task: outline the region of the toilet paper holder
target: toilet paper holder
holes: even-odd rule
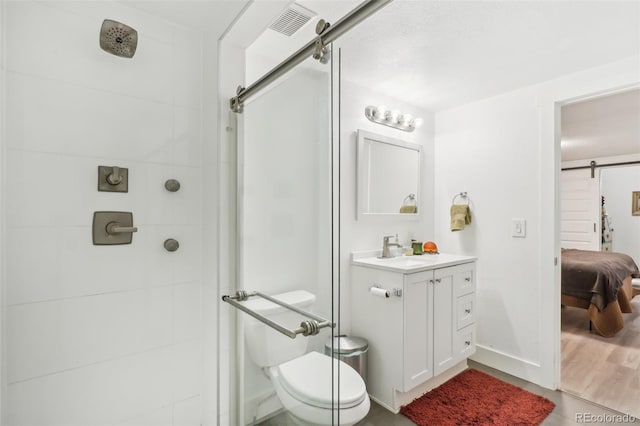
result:
[[[402,289],[398,288],[394,288],[390,291],[386,289],[387,294],[392,295],[398,297],[402,297]],[[374,288],[379,289],[383,289],[383,287],[379,284],[373,284],[369,289],[369,291],[373,293],[371,290]]]

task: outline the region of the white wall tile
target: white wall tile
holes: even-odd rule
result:
[[[155,286],[171,284],[175,283],[175,277],[176,263],[180,262],[182,258],[179,253],[183,247],[184,241],[180,241],[180,236],[177,236],[173,226],[164,225],[162,226],[149,225],[144,227],[144,234],[146,239],[144,251],[144,268],[145,281],[151,286]],[[176,238],[181,244],[180,250],[174,252],[170,252],[166,251],[163,245],[166,238]],[[184,279],[179,282],[185,282],[190,280]],[[139,232],[142,232],[142,227]]]
[[[187,399],[201,394],[202,390],[201,371],[202,373],[202,341],[198,339],[179,343],[172,346],[172,365],[171,369],[172,379],[173,401],[178,401]]]
[[[201,115],[199,110],[177,106],[176,105],[173,109],[174,122],[173,120],[174,128],[173,138],[174,147],[172,160],[175,164],[201,167],[203,163],[202,154],[202,142],[200,130],[201,124]]]
[[[171,253],[175,268],[174,273],[174,278],[175,282],[181,282],[200,281],[202,274],[202,226],[198,225],[194,226],[180,225],[172,226],[175,237],[180,243],[180,248],[175,252]]]
[[[128,7],[129,0],[125,2],[102,1],[84,2],[61,0],[46,0],[41,3],[52,8],[58,9],[61,13],[70,13],[92,21],[98,21],[101,23],[106,16],[110,19],[125,23],[138,31],[139,35],[145,38],[151,38],[163,43],[170,44],[173,39],[173,34],[171,29],[176,26],[165,20],[156,18],[144,12],[132,7]]]
[[[150,412],[146,412],[141,415],[136,415],[121,421],[117,421],[113,426],[171,426],[173,423],[174,410],[172,404]]]
[[[68,426],[105,425],[148,412],[150,413],[168,404],[171,399],[172,388],[170,377],[171,355],[169,349],[163,348],[81,368],[71,370],[9,385],[7,395],[7,423],[13,426],[24,425],[46,425],[55,424]]]
[[[7,253],[9,261],[7,265],[7,299],[9,305],[98,294],[102,293],[137,289],[145,286],[145,270],[139,266],[144,264],[145,254],[139,247],[147,245],[148,236],[143,228],[133,238],[133,244],[114,246],[93,246],[90,226],[53,228],[49,227],[8,229],[7,234],[7,242],[13,248]]]
[[[53,7],[49,7],[43,2],[8,2],[7,38],[21,42],[8,43],[6,50],[7,69],[18,72],[59,80],[89,87],[166,103],[170,103],[173,99],[172,48],[172,44],[140,34],[137,50],[134,58],[129,59],[117,57],[100,50],[97,40],[103,18],[81,16]]]
[[[151,161],[173,163],[173,110],[170,105],[133,97],[128,94],[113,93],[81,85],[8,72],[7,77],[7,101],[11,106],[7,111],[7,144],[10,148],[107,158],[120,160]],[[179,110],[180,122],[184,121],[184,112]],[[190,134],[184,128],[181,133]]]
[[[202,339],[202,325],[203,320],[202,309],[202,287],[200,282],[193,283],[179,284],[174,286],[174,300],[173,336],[174,342],[178,342],[186,340]]]
[[[179,191],[175,193],[168,193],[166,203],[171,205],[173,214],[172,223],[182,225],[197,225],[203,223],[203,197],[209,195],[203,192],[203,169],[192,167],[172,166],[172,173],[181,183],[181,187]]]
[[[174,32],[173,45],[174,58],[173,59],[173,68],[175,85],[174,102],[178,105],[199,109],[203,83],[202,54],[202,38],[197,34],[187,30],[175,28]]]
[[[201,397],[199,396],[192,398],[174,404],[174,409],[173,426],[201,426],[201,412],[202,408]]]
[[[6,3],[7,66],[6,123],[7,229],[5,244],[9,246],[6,291],[9,306],[7,314],[9,387],[7,392],[8,424],[70,425],[125,424],[172,424],[174,415],[179,424],[199,424],[203,373],[202,348],[202,180],[202,56],[200,35],[117,2],[30,1]],[[131,245],[93,246],[90,236],[93,211],[132,211],[138,230]],[[141,38],[134,59],[118,58],[99,49],[97,33],[105,17],[136,27]],[[116,165],[129,168],[129,192],[125,194],[97,192],[97,165]],[[182,244],[178,252],[169,254],[162,246],[164,239],[174,237]],[[178,193],[168,193],[163,186],[167,178],[177,178],[183,185]],[[180,337],[178,346],[170,346],[174,335]]]
[[[144,175],[139,174],[134,164],[124,161],[110,164],[99,158],[88,158],[14,150],[7,150],[7,172],[11,179],[7,187],[7,227],[47,226],[91,226],[94,211],[134,211],[134,222],[137,217],[135,213],[143,210],[145,185]],[[101,192],[97,192],[97,175],[98,165],[117,165],[129,168],[130,176],[130,194]]]
[[[108,294],[48,302],[12,306],[7,309],[7,347],[8,363],[11,367],[8,371],[9,383],[111,359],[120,356],[168,345],[171,340],[172,305],[172,287],[158,287],[153,289]]]
[[[230,351],[227,349],[220,349],[220,359],[219,363],[220,367],[219,372],[219,387],[220,391],[219,396],[219,405],[221,413],[228,412],[231,408],[231,377],[232,371],[230,367]]]
[[[153,164],[148,164],[143,167],[147,174],[146,179],[148,183],[146,191],[147,201],[145,208],[146,212],[145,221],[149,224],[164,224],[197,225],[202,223],[202,169],[198,167],[172,166]],[[180,189],[176,192],[168,192],[163,184],[169,179],[177,179],[180,183]]]

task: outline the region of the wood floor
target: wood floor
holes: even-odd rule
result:
[[[577,308],[567,307],[562,308],[562,345],[561,390],[623,413],[628,413],[640,419],[640,295],[631,300],[633,313],[625,314],[625,328],[613,337],[605,338],[594,332],[589,332],[589,323],[586,310]]]

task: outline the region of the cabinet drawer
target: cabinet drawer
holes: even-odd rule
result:
[[[457,297],[456,319],[456,329],[459,330],[475,322],[475,294],[472,293],[458,298]]]
[[[476,343],[476,334],[475,323],[455,332],[454,343],[454,347],[455,355],[458,359],[462,359],[470,356],[475,353]]]
[[[454,288],[454,296],[458,297],[467,294],[475,292],[475,265],[473,262],[468,264],[462,265],[456,267],[460,269],[459,273],[454,275],[454,280],[453,284]]]

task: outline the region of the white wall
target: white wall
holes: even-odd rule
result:
[[[6,233],[3,238],[7,251],[5,291],[7,368],[6,422],[11,425],[30,424],[96,425],[101,424],[201,424],[203,372],[202,251],[202,82],[201,35],[113,2],[8,2],[6,6],[6,62],[5,161]],[[91,240],[92,212],[101,210],[132,211],[137,231],[130,246],[93,246]],[[119,20],[139,30],[139,46],[134,59],[119,58],[102,51],[98,45],[98,34],[103,18]],[[116,165],[129,168],[130,184],[128,194],[96,192],[97,165]],[[165,252],[161,243],[170,236],[180,241],[180,249],[174,253]],[[163,186],[167,178],[177,178],[183,186],[178,193],[168,193]]]
[[[373,92],[344,78],[341,83],[340,109],[341,163],[340,212],[341,216],[340,242],[341,246],[341,300],[342,312],[341,321],[342,333],[350,333],[350,256],[353,251],[370,250],[382,250],[382,237],[397,234],[402,244],[408,245],[411,238],[423,241],[434,240],[433,226],[434,222],[433,209],[434,180],[433,175],[434,165],[433,114],[397,99]],[[408,220],[404,218],[374,218],[368,217],[358,220],[356,212],[356,150],[358,129],[421,145],[423,149],[423,177],[421,189],[421,212],[419,220]],[[369,105],[383,105],[423,118],[424,124],[413,132],[406,132],[371,122],[364,116],[364,108]],[[347,75],[349,70],[347,61],[343,69],[343,75]],[[402,168],[402,163],[395,167]]]
[[[553,260],[559,256],[557,183],[560,166],[558,129],[554,126],[559,117],[559,102],[637,84],[640,76],[640,63],[637,56],[624,60],[437,113],[435,129],[435,235],[442,251],[476,255],[478,280],[478,352],[474,358],[489,365],[551,388],[559,384],[559,271]],[[474,226],[465,231],[454,233],[449,231],[449,208],[453,194],[467,190],[472,201]],[[526,218],[527,238],[511,238],[511,218]]]
[[[640,221],[640,216],[632,216],[631,211],[631,191],[640,191],[640,165],[630,166],[606,168],[600,170],[600,183],[601,195],[605,197],[605,205],[614,230],[612,244],[612,251],[626,254],[630,256],[640,265]]]

